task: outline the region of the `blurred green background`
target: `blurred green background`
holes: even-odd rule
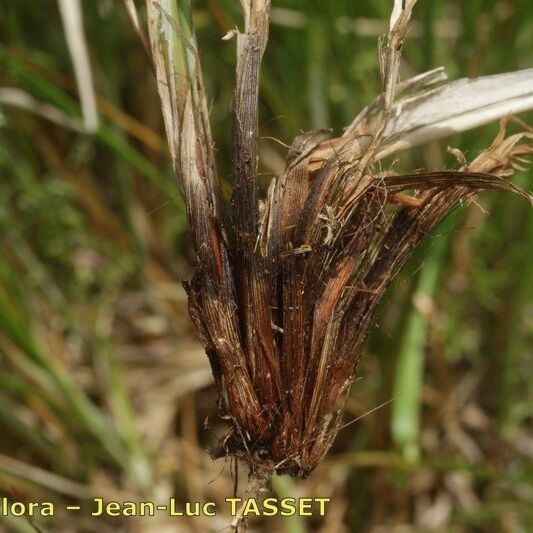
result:
[[[119,0],[86,0],[82,3],[86,38],[97,96],[100,128],[90,135],[71,130],[81,112],[72,62],[56,0],[5,0],[0,21],[0,493],[13,501],[54,500],[60,507],[53,518],[0,516],[5,531],[216,531],[228,526],[228,517],[177,519],[163,516],[136,520],[103,519],[63,511],[66,504],[79,504],[85,510],[91,497],[221,501],[233,493],[230,463],[212,461],[204,449],[223,435],[224,427],[217,418],[209,367],[190,325],[180,279],[189,276],[191,256],[183,208],[170,169],[154,81],[146,56]],[[282,477],[273,481],[277,494],[332,497],[325,519],[271,519],[252,525],[264,531],[532,531],[533,519],[533,213],[526,203],[508,195],[485,193],[476,202],[459,207],[422,246],[385,298],[346,411],[346,421],[361,419],[342,430],[329,457],[308,481],[296,484]],[[285,147],[300,130],[330,126],[338,133],[380,90],[376,49],[377,37],[386,31],[391,2],[274,0],[270,41],[261,81],[261,175],[265,182],[284,167]],[[530,0],[419,0],[406,50],[402,78],[444,64],[451,78],[483,75],[533,67],[533,13]],[[230,106],[234,75],[234,41],[223,42],[220,37],[241,22],[240,5],[235,0],[206,0],[193,3],[221,178],[227,183],[230,154]],[[447,144],[462,149],[470,160],[496,135],[496,124],[403,155],[395,167],[436,169],[456,164],[445,151]],[[533,172],[525,171],[512,179],[532,191]],[[52,108],[57,124],[38,115]]]

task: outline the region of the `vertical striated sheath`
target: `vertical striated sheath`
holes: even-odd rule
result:
[[[507,136],[505,120],[493,144],[469,164],[461,153],[454,151],[461,166],[459,170],[396,175],[377,164],[387,155],[500,117],[511,111],[533,108],[533,70],[479,79],[447,83],[444,69],[436,69],[402,82],[398,79],[403,44],[416,0],[395,0],[389,33],[379,50],[383,90],[336,139],[323,130],[302,133],[291,144],[284,173],[272,180],[262,206],[258,194],[258,104],[261,61],[268,41],[269,0],[241,0],[245,22],[243,33],[237,32],[237,60],[232,129],[233,142],[232,157],[233,196],[231,210],[224,202],[217,179],[205,95],[188,0],[146,0],[149,33],[145,36],[133,0],[124,0],[135,28],[150,53],[156,77],[170,153],[186,205],[196,258],[194,278],[186,284],[190,314],[208,355],[218,390],[221,412],[231,420],[226,452],[246,461],[258,483],[275,471],[306,478],[325,456],[340,429],[344,404],[355,376],[376,309],[383,294],[416,247],[458,203],[484,189],[514,192],[531,202],[532,197],[507,180],[520,166],[523,156],[533,153],[533,130],[520,122],[521,132]],[[501,92],[511,80],[508,102]]]

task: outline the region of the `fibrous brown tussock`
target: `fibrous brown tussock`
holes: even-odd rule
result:
[[[230,206],[223,201],[215,171],[212,144],[200,74],[191,36],[179,36],[188,59],[187,72],[191,84],[177,93],[175,63],[170,62],[161,29],[167,16],[153,0],[147,0],[151,47],[173,161],[183,189],[197,258],[193,280],[185,284],[189,297],[190,314],[209,357],[220,399],[220,411],[232,423],[226,449],[247,462],[256,473],[286,472],[298,477],[307,477],[328,451],[339,429],[343,405],[354,379],[376,308],[388,285],[423,238],[462,200],[485,188],[512,191],[531,201],[531,197],[507,181],[522,156],[533,153],[533,134],[530,130],[506,138],[504,124],[493,144],[469,164],[457,150],[460,170],[402,175],[380,171],[377,161],[403,147],[414,129],[416,104],[435,97],[444,78],[441,68],[397,84],[401,51],[415,1],[396,2],[389,36],[379,52],[384,92],[356,118],[340,138],[330,139],[326,131],[312,131],[297,137],[290,148],[284,174],[273,180],[260,209],[257,182],[258,99],[260,64],[268,39],[269,0],[241,0],[245,16],[245,32],[237,34],[237,75],[233,106],[233,198]]]

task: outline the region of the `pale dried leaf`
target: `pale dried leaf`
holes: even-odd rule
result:
[[[40,101],[21,89],[6,87],[0,88],[0,103],[23,109],[48,120],[56,124],[66,128],[71,129],[77,132],[86,132],[86,126],[79,118],[68,115],[61,110],[47,103]]]
[[[89,133],[95,133],[98,129],[99,123],[93,79],[88,50],[84,32],[81,0],[58,0],[58,3],[67,43],[74,69],[81,105],[85,130]]]
[[[526,111],[533,108],[533,68],[521,71],[482,77],[474,79],[461,79],[445,85],[427,94],[396,104],[393,115],[386,128],[384,136],[390,139],[389,143],[380,150],[378,158],[381,158],[406,149],[487,124],[505,116]]]

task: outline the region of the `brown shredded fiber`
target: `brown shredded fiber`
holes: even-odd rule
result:
[[[219,395],[219,411],[231,423],[225,451],[245,461],[258,479],[275,471],[306,478],[324,457],[338,433],[345,401],[356,374],[377,305],[388,286],[417,246],[459,202],[483,189],[512,191],[531,201],[531,197],[507,180],[517,165],[518,157],[532,153],[533,133],[529,130],[507,137],[505,122],[493,144],[470,163],[459,153],[460,170],[400,175],[383,172],[377,163],[402,137],[391,125],[392,117],[399,124],[397,99],[406,91],[423,95],[439,72],[398,84],[401,51],[415,1],[406,1],[391,22],[391,31],[379,50],[383,91],[338,138],[329,139],[329,131],[311,131],[296,137],[289,151],[284,174],[272,180],[263,203],[258,196],[258,98],[261,60],[268,41],[269,0],[241,0],[245,19],[245,31],[237,33],[237,71],[233,107],[233,191],[231,203],[224,200],[216,173],[205,96],[196,52],[187,48],[189,84],[180,88],[158,27],[167,16],[155,1],[148,0],[149,42],[159,90],[172,159],[186,202],[190,229],[196,257],[194,278],[185,284],[189,299],[189,312],[208,354]]]

